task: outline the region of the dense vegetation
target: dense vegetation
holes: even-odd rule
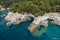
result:
[[[1,5],[6,8],[7,7],[11,8],[10,9],[10,11],[14,11],[25,12],[34,14],[35,16],[42,15],[46,12],[56,12],[60,11],[60,0],[0,0],[0,5]]]

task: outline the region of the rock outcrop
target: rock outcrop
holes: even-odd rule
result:
[[[47,13],[44,16],[38,16],[38,17],[36,17],[34,15],[31,14],[27,14],[25,13],[25,14],[22,14],[17,12],[16,13],[13,13],[13,12],[9,12],[6,17],[4,17],[5,21],[7,21],[7,26],[9,26],[10,27],[13,23],[15,26],[16,24],[20,24],[21,22],[28,21],[28,20],[31,20],[31,18],[30,17],[33,17],[34,19],[33,22],[29,25],[28,30],[30,30],[30,32],[35,32],[35,30],[37,30],[39,28],[40,25],[43,25],[45,29],[48,26],[48,21],[50,21],[52,23],[57,25],[60,25],[60,14],[57,13]],[[49,20],[48,20],[49,19]]]
[[[44,15],[49,16],[48,20],[49,19],[52,19],[53,21],[50,20],[51,23],[53,24],[60,25],[60,13],[49,13]]]
[[[0,11],[1,11],[5,10],[0,4]]]
[[[40,25],[42,25],[46,28],[48,25],[48,21],[46,20],[50,17],[43,16],[39,16],[35,18],[33,22],[32,22],[28,28],[29,31],[30,29],[30,32],[34,32],[38,29]]]
[[[30,26],[28,27],[28,30],[30,30],[31,33],[35,32],[36,30],[38,30],[39,26],[42,25],[46,28],[48,26],[48,21],[50,21],[52,24],[60,25],[60,14],[59,13],[46,13],[44,16],[39,16],[35,18],[32,23],[30,24]],[[49,20],[48,20],[49,19]]]
[[[24,15],[20,13],[16,12],[17,13],[9,12],[5,18],[4,16],[5,21],[7,21],[7,26],[9,26],[13,24],[15,25],[16,24],[20,24],[22,22],[29,20],[31,20],[30,16],[32,17],[34,16],[29,15],[28,15],[25,13]]]

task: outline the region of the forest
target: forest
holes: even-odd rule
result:
[[[23,13],[25,12],[33,14],[36,16],[40,15],[44,15],[45,13],[54,12],[60,12],[60,0],[0,0],[0,5],[1,5],[5,8],[10,8],[10,11],[17,11]]]

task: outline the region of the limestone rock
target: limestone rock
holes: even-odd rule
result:
[[[7,25],[9,27],[13,24],[10,22],[8,22]]]
[[[17,13],[9,12],[5,18],[4,16],[5,21],[9,22],[6,24],[10,26],[10,25],[14,24],[17,25],[15,24],[20,24],[22,22],[26,21],[31,20],[30,15],[24,14],[24,15],[20,13],[16,12]],[[9,23],[10,23],[11,24],[9,24]]]
[[[48,20],[47,22],[48,17],[43,16],[39,16],[35,18],[33,22],[32,22],[28,28],[28,31],[29,29],[31,33],[32,31],[32,33],[36,31],[37,29],[38,31],[39,26],[42,25],[45,27],[49,26],[48,25]]]
[[[44,15],[49,16],[48,20],[49,19],[53,19],[53,21],[49,21],[53,24],[60,25],[60,13],[49,13]]]
[[[0,11],[1,11],[5,10],[0,4]]]

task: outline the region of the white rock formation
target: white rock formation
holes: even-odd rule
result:
[[[34,18],[34,21],[31,23],[32,26],[30,26],[28,29],[30,30],[33,30],[33,28],[35,29],[37,27],[38,29],[39,25],[42,25],[46,27],[48,26],[48,20],[47,19],[53,19],[53,21],[49,21],[54,24],[60,25],[60,14],[57,13],[48,13],[48,14],[47,13],[44,16],[38,16],[38,17],[36,17],[33,15],[32,14],[27,14],[26,13],[23,15],[24,14],[18,13],[17,11],[16,13],[10,12],[7,15],[6,17],[4,17],[5,21],[7,21],[7,25],[9,26],[9,25],[12,25],[12,24],[20,24],[21,22],[27,21],[27,20],[31,20],[31,18],[30,17],[33,17]],[[37,26],[35,27],[35,26]],[[32,24],[33,24],[33,25]],[[34,26],[34,27],[33,27]]]
[[[22,22],[29,20],[31,20],[29,16],[31,15],[24,14],[24,15],[20,13],[16,12],[17,13],[9,12],[5,18],[4,16],[5,21],[7,21],[7,26],[9,26],[13,24],[20,24]]]
[[[43,16],[40,16],[36,17],[32,23],[31,25],[30,23],[30,27],[29,25],[28,30],[30,30],[30,32],[34,32],[38,29],[40,25],[42,25],[46,27],[48,26],[48,21],[46,20],[50,17]]]
[[[3,8],[0,4],[0,11],[2,11],[6,9],[4,8]]]
[[[60,25],[60,14],[58,13],[48,13],[47,15],[47,13],[43,16],[39,16],[35,18],[33,22],[32,22],[28,28],[28,31],[29,29],[31,33],[32,31],[32,33],[36,31],[39,27],[39,25],[42,25],[46,28],[48,25],[48,21],[49,21],[54,24],[59,25]],[[48,20],[46,19],[52,19],[54,21]]]
[[[58,25],[60,25],[60,13],[49,13],[44,15],[48,15],[50,17],[47,19],[53,19],[53,21],[49,21],[52,23]]]

